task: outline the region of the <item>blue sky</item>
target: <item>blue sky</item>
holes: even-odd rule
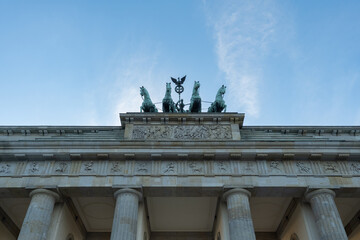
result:
[[[200,94],[203,101],[213,101],[218,88],[223,84],[227,86],[225,98],[229,111],[246,113],[245,125],[360,125],[360,1],[229,1],[212,0],[150,1],[15,1],[0,0],[0,125],[119,125],[118,112],[137,112],[142,101],[138,87],[145,86],[149,91],[153,102],[161,102],[165,92],[165,83],[170,81],[170,77],[180,77],[187,75],[183,97],[187,104],[190,99],[194,80],[201,82]],[[207,108],[209,104],[203,103],[203,109]]]

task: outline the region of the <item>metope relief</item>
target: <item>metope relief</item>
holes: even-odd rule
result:
[[[27,171],[25,171],[29,174],[34,175],[40,174],[40,167],[41,167],[39,162],[35,162],[36,161],[32,162],[29,162],[27,166]]]
[[[268,172],[272,174],[277,174],[284,173],[283,163],[279,161],[269,161],[268,164]]]
[[[299,161],[298,160],[295,164],[295,168],[298,174],[310,174],[312,173],[311,169],[309,165],[310,164],[305,162]]]
[[[135,167],[135,174],[144,175],[150,174],[150,171],[151,167],[150,162],[136,162]]]
[[[116,161],[115,162],[111,162],[110,167],[110,172],[113,174],[118,174],[123,172],[123,167],[121,163],[122,162]]]
[[[360,172],[360,163],[356,162],[349,162],[349,166],[350,170],[353,174],[359,174]]]
[[[0,166],[0,174],[9,174],[11,171],[11,165],[7,163],[2,163]]]
[[[188,174],[200,175],[203,174],[204,171],[202,170],[204,169],[203,162],[190,161],[189,163],[188,161]]]
[[[68,168],[68,163],[64,162],[58,162],[57,164],[56,162],[55,169],[55,173],[62,174],[68,172],[69,166]]]
[[[230,172],[229,162],[221,161],[216,161],[215,164],[215,173],[220,175],[222,174],[226,174]]]
[[[328,174],[340,174],[340,171],[338,167],[336,162],[328,162],[330,161],[322,163],[323,169],[324,172]]]
[[[184,125],[180,126],[134,126],[132,133],[132,138],[138,140],[203,140],[207,139],[214,140],[222,140],[231,139],[232,137],[231,129],[230,125],[201,125],[203,126],[195,125]]]
[[[267,161],[261,160],[257,161],[213,160],[207,160],[203,161],[197,160],[182,161],[170,160],[160,161],[156,160],[140,161],[133,160],[123,161],[99,161],[96,160],[92,161],[24,161],[15,163],[13,162],[0,162],[0,176],[14,176],[25,175],[23,176],[57,175],[96,176],[100,175],[131,176],[206,176],[212,175],[217,176],[262,176],[281,175],[285,176],[290,175],[297,175],[302,177],[311,176],[330,176],[339,175],[360,176],[360,162],[354,161],[344,162],[332,161],[316,162],[300,160],[298,161]]]
[[[176,163],[174,162],[163,162],[161,168],[161,173],[164,175],[173,175],[177,173]]]
[[[247,175],[253,175],[257,173],[256,164],[256,162],[250,161],[243,161],[245,162],[240,162],[241,170],[242,174]]]
[[[86,174],[91,174],[95,173],[95,169],[96,165],[94,161],[84,161],[86,162],[82,162],[81,168],[80,172]]]

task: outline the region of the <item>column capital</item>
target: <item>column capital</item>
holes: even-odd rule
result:
[[[329,189],[319,189],[317,190],[316,190],[309,192],[305,194],[305,199],[306,201],[310,201],[314,196],[321,194],[328,194],[332,196],[334,198],[335,198],[335,194],[336,195],[334,191]]]
[[[59,201],[60,199],[60,198],[59,194],[56,193],[52,191],[45,189],[36,189],[32,191],[31,191],[29,195],[31,197],[32,197],[37,194],[46,194],[51,196],[56,200],[54,201]]]
[[[251,197],[251,193],[247,190],[242,188],[234,188],[236,189],[232,189],[228,191],[223,194],[223,198],[226,202],[227,200],[227,199],[230,195],[235,194],[240,194],[245,195],[249,198]]]
[[[45,189],[36,189],[30,192],[31,200],[25,217],[17,240],[25,240],[30,239],[43,240],[47,239],[47,233],[49,228],[54,207],[56,201],[60,198],[58,194],[49,190]]]
[[[113,222],[111,234],[111,240],[117,240],[121,239],[132,240],[136,240],[138,219],[138,211],[139,203],[142,199],[142,194],[134,189],[128,188],[118,189],[114,194],[116,201]]]
[[[143,196],[142,195],[139,191],[129,188],[123,188],[125,189],[120,189],[115,192],[114,195],[115,199],[117,198],[119,194],[126,193],[130,193],[135,194],[138,198],[139,201],[141,201]]]

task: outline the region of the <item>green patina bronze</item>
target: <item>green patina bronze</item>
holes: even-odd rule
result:
[[[226,91],[226,86],[222,85],[218,91],[216,95],[215,101],[214,101],[208,109],[208,112],[222,112],[224,110],[225,113],[226,111],[226,106],[225,102],[223,98]]]
[[[158,112],[158,111],[155,106],[152,102],[149,95],[148,91],[143,87],[144,86],[140,87],[140,94],[143,98],[143,102],[141,107],[140,108],[140,112]]]
[[[199,94],[200,82],[198,81],[194,81],[193,91],[189,106],[189,110],[185,111],[184,109],[185,105],[183,101],[180,96],[184,89],[182,85],[184,83],[186,76],[176,79],[171,77],[172,81],[176,84],[175,92],[179,93],[179,101],[175,104],[172,98],[171,93],[171,83],[166,83],[166,90],[165,95],[162,101],[162,111],[165,113],[181,113],[186,112],[195,113],[199,113],[203,110],[201,109],[202,103],[201,98]],[[220,113],[221,112],[226,112],[226,105],[224,99],[224,95],[226,91],[226,86],[222,85],[217,92],[214,102],[209,107],[207,112],[211,113],[212,112]],[[143,99],[143,102],[140,108],[140,112],[158,112],[158,111],[155,105],[151,100],[148,91],[142,86],[140,89],[140,93]]]
[[[165,112],[169,112],[171,113],[176,112],[175,104],[171,96],[171,83],[166,83],[166,89],[165,96],[162,101],[162,111]]]
[[[183,99],[180,99],[176,104],[176,108],[178,112],[183,113],[186,111],[184,109],[185,105],[183,102]]]
[[[199,81],[195,81],[194,84],[192,95],[190,103],[189,111],[192,112],[201,112],[201,99],[199,93],[200,84]]]

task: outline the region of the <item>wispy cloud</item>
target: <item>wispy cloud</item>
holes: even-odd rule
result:
[[[157,64],[157,53],[155,52],[146,54],[142,53],[137,53],[131,56],[127,59],[126,63],[120,64],[116,71],[116,76],[110,96],[111,100],[116,103],[113,108],[113,112],[119,113],[120,112],[139,112],[142,101],[140,94],[140,86],[146,87],[150,94],[151,99],[155,103],[156,100],[160,99],[160,92],[156,90],[156,86],[158,87],[159,83],[156,83],[157,76],[155,76],[154,69]],[[160,105],[156,106],[160,108]]]
[[[216,50],[219,69],[224,73],[230,89],[230,104],[235,105],[230,108],[244,111],[248,114],[255,117],[259,116],[260,107],[258,87],[262,80],[262,68],[261,61],[268,48],[268,46],[271,41],[275,31],[276,19],[275,7],[270,5],[274,2],[252,1],[232,1],[220,6],[208,5],[212,3],[204,3],[209,22],[213,29],[216,43]]]

